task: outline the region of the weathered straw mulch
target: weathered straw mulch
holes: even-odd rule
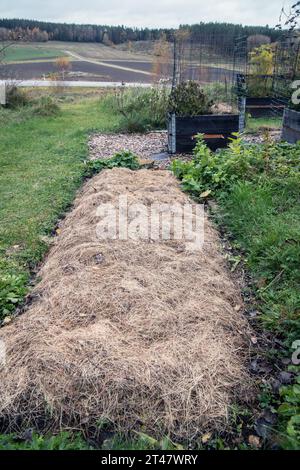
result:
[[[102,203],[115,203],[119,194],[127,194],[130,203],[185,203],[189,198],[182,193],[175,178],[168,171],[160,171],[115,169],[105,171],[88,182],[78,196],[73,209],[62,225],[61,232],[40,273],[41,281],[35,289],[36,300],[25,313],[0,331],[0,337],[5,343],[7,351],[6,366],[0,370],[0,415],[12,430],[38,425],[43,427],[46,419],[48,428],[56,430],[63,426],[84,427],[104,418],[110,421],[115,429],[125,433],[143,426],[143,430],[156,436],[168,433],[177,438],[192,437],[207,429],[224,429],[230,404],[236,399],[245,400],[251,388],[245,364],[248,352],[248,327],[239,308],[242,304],[238,289],[230,278],[219,249],[219,237],[206,219],[204,251],[186,251],[182,242],[172,240],[163,242],[140,241],[100,240],[96,237],[97,206]]]

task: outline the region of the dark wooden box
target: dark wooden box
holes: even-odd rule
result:
[[[216,150],[219,148],[224,148],[228,145],[230,136],[239,131],[239,115],[205,115],[190,117],[181,117],[173,115],[169,115],[168,129],[169,139],[169,153],[190,153],[194,149],[196,142],[195,136],[199,133],[204,134],[204,138],[208,146],[212,150]]]
[[[282,139],[287,141],[288,142],[293,144],[300,140],[300,112],[286,108],[285,107],[283,121],[282,135]]]
[[[272,98],[268,97],[260,98],[250,97],[246,97],[246,113],[251,115],[251,117],[256,118],[271,117],[282,116],[284,109],[284,104],[280,104],[273,102]]]

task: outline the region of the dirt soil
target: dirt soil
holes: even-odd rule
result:
[[[238,288],[231,278],[221,253],[219,238],[209,221],[205,218],[205,241],[202,251],[187,250],[186,240],[153,241],[152,237],[139,240],[99,239],[95,230],[100,220],[96,213],[98,206],[105,203],[117,204],[119,195],[127,195],[129,204],[143,203],[148,209],[152,203],[185,204],[190,200],[180,189],[177,180],[167,171],[114,169],[104,171],[86,183],[76,199],[74,207],[62,224],[59,234],[40,273],[41,281],[33,291],[34,301],[25,313],[0,330],[0,337],[6,346],[6,365],[0,369],[0,417],[14,430],[36,426],[57,430],[64,426],[84,428],[100,420],[108,420],[114,429],[126,433],[140,428],[154,436],[169,434],[177,439],[192,438],[207,429],[224,430],[228,419],[229,407],[235,400],[246,401],[251,394],[251,382],[246,367],[250,340],[248,324],[242,314],[243,306]]]

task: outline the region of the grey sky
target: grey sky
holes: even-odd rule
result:
[[[0,17],[13,18],[30,18],[50,21],[101,24],[108,24],[112,25],[123,24],[131,26],[168,27],[175,27],[183,23],[197,23],[201,21],[222,21],[252,25],[265,25],[276,26],[280,12],[284,3],[288,6],[294,0],[254,0],[122,0],[51,0],[47,2],[40,0],[1,0],[0,7]]]

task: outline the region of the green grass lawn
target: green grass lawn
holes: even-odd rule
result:
[[[114,130],[118,124],[118,119],[100,99],[92,99],[63,105],[60,114],[54,117],[30,116],[30,110],[16,111],[4,110],[0,116],[0,273],[0,319],[7,315],[17,302],[22,299],[31,269],[40,261],[48,248],[47,239],[54,227],[56,222],[72,202],[76,190],[82,182],[83,167],[82,162],[87,156],[87,143],[88,135],[95,130],[109,132]]]
[[[14,44],[5,50],[4,57],[4,62],[13,62],[30,60],[39,59],[50,59],[55,58],[66,55],[66,54],[56,48],[52,48],[51,45],[42,45],[36,44],[32,45],[30,44],[26,45],[22,44]]]

